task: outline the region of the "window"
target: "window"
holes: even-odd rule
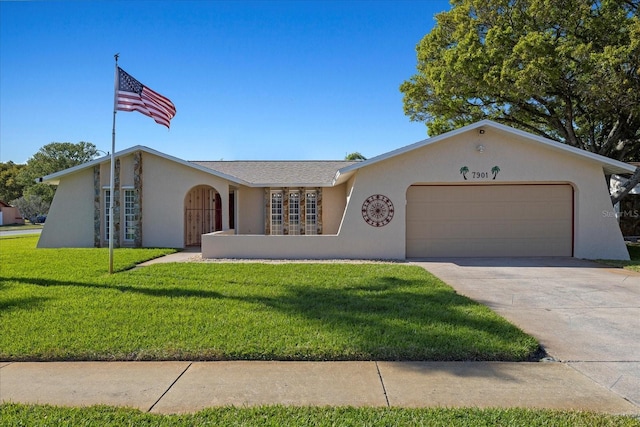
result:
[[[132,189],[124,189],[124,225],[125,229],[124,240],[127,241],[135,241],[135,234],[137,223],[135,216],[135,210],[134,206],[135,202],[135,191]]]
[[[300,234],[300,196],[299,192],[295,191],[289,193],[289,235],[296,235]]]
[[[110,190],[105,190],[104,195],[104,202],[105,210],[104,208],[105,221],[104,219],[105,227],[105,240],[109,240],[109,236],[111,223],[110,218],[110,202],[111,204]]]
[[[317,234],[317,193],[314,191],[306,192],[305,215],[305,235],[313,235]]]
[[[282,191],[271,191],[271,216],[270,220],[271,226],[271,235],[283,235],[283,195]]]

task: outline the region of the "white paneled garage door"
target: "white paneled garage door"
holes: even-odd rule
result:
[[[572,256],[573,226],[573,191],[571,185],[522,185],[412,186],[407,190],[406,239],[406,257],[424,257],[543,256]]]

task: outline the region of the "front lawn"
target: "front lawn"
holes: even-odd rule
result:
[[[537,355],[538,345],[535,340],[485,307],[464,297],[419,267],[389,263],[347,264],[342,263],[322,264],[198,263],[162,264],[127,270],[134,264],[166,252],[158,249],[116,249],[115,256],[117,274],[107,275],[107,249],[35,249],[36,236],[0,238],[0,360],[230,360],[492,360],[515,361],[529,360]]]
[[[132,409],[98,406],[83,408],[65,408],[41,405],[0,404],[0,419],[3,425],[14,426],[35,425],[62,426],[76,425],[123,426],[143,425],[164,426],[262,426],[412,426],[478,427],[513,426],[557,426],[586,427],[611,426],[630,427],[639,425],[638,420],[631,417],[581,412],[527,409],[429,408],[404,408],[296,407],[269,406],[246,408],[224,407],[207,409],[194,414],[168,415],[151,414]]]

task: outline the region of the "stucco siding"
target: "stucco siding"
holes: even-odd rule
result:
[[[465,186],[468,191],[493,185],[512,186],[550,184],[571,187],[572,202],[570,220],[563,216],[563,233],[570,229],[574,257],[585,258],[629,259],[604,180],[603,167],[610,173],[620,173],[632,169],[629,165],[567,147],[490,122],[483,122],[484,129],[471,126],[385,154],[361,163],[345,166],[337,176],[339,184],[332,188],[329,183],[312,185],[323,187],[318,208],[322,236],[267,236],[268,187],[245,187],[251,184],[229,175],[210,171],[143,147],[133,148],[143,153],[144,163],[142,178],[143,246],[183,247],[185,243],[185,197],[192,188],[201,185],[210,186],[219,193],[222,206],[218,211],[222,217],[214,229],[224,231],[205,235],[202,240],[203,257],[405,259],[407,252],[407,191],[412,185],[435,186]],[[54,205],[41,240],[41,245],[72,246],[91,246],[93,211],[92,171],[80,172],[72,169],[64,175],[52,174],[49,183],[62,176]],[[132,150],[120,160],[119,189],[134,186]],[[229,231],[229,185],[235,192],[235,230]],[[100,165],[101,192],[109,183],[109,163],[105,162]],[[385,204],[378,212],[368,209],[381,199]],[[480,193],[472,193],[480,205],[486,201]],[[380,217],[389,212],[385,220],[372,220],[370,213]],[[550,216],[537,215],[551,223],[556,220]],[[538,205],[544,205],[544,198],[538,198]],[[508,201],[499,206],[511,208]],[[420,214],[419,210],[410,212],[414,216]],[[367,208],[363,219],[363,203]],[[477,245],[486,243],[481,238]]]
[[[568,184],[574,188],[573,238],[574,256],[588,258],[628,259],[628,255],[616,219],[603,213],[612,210],[601,165],[594,161],[492,129],[488,129],[482,134],[475,130],[462,133],[436,143],[419,148],[358,169],[343,190],[347,203],[338,234],[327,239],[272,236],[207,236],[203,241],[203,257],[230,257],[303,258],[363,258],[404,259],[406,255],[406,192],[413,184],[446,185],[541,184]],[[374,195],[384,195],[393,203],[394,219],[382,226],[372,226],[363,220],[362,207],[366,199]],[[338,193],[331,192],[329,197],[325,196],[324,210],[337,218],[341,208],[334,203],[339,200]]]
[[[242,186],[236,192],[236,208],[238,215],[238,221],[236,224],[236,232],[239,234],[264,234],[265,212],[264,192],[263,188],[254,188]]]
[[[228,181],[151,154],[144,154],[143,180],[144,184],[143,210],[144,214],[143,229],[143,247],[184,247],[184,199],[190,189],[198,185],[208,185],[214,188],[220,195],[223,206],[221,211],[223,228],[225,230],[229,228],[228,195]]]
[[[601,169],[596,165],[586,165],[583,170],[584,175],[576,186],[575,225],[575,245],[574,256],[578,258],[595,259],[617,259],[628,260],[629,256],[610,199],[606,182]]]
[[[323,205],[322,216],[323,234],[337,234],[339,229],[346,205],[346,186],[345,184],[334,187],[326,187],[322,189],[322,195]]]
[[[88,169],[65,177],[60,183],[48,214],[47,220],[40,236],[37,247],[42,248],[75,247],[93,247],[93,232],[94,228],[93,219],[93,212],[94,208],[93,201],[94,192],[93,183],[93,169]]]
[[[619,228],[614,218],[607,217],[601,213],[611,209],[602,168],[599,164],[575,157],[564,152],[552,150],[539,144],[507,137],[503,134],[490,129],[483,135],[471,131],[387,160],[358,171],[358,181],[353,194],[354,201],[353,205],[356,209],[371,194],[384,194],[391,198],[395,207],[395,219],[384,228],[392,231],[391,238],[404,240],[405,232],[404,227],[406,191],[411,184],[457,184],[461,185],[503,183],[567,183],[575,188],[575,224],[574,257],[624,259],[628,257]],[[361,213],[354,209],[348,213],[349,231],[362,232],[362,225],[357,224]],[[459,170],[466,166],[469,170],[466,181]],[[491,171],[496,165],[500,170],[494,180]],[[477,150],[478,144],[483,146],[483,152]]]
[[[388,250],[382,245],[372,246],[366,241],[349,240],[343,236],[335,235],[292,236],[280,235],[227,235],[222,233],[203,234],[202,241],[202,258],[236,258],[259,259],[390,259]]]

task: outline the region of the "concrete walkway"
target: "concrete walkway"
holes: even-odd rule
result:
[[[0,364],[0,402],[43,403],[64,406],[85,406],[99,404],[132,407],[155,413],[177,413],[194,412],[208,407],[229,405],[242,406],[277,404],[302,406],[311,405],[315,406],[486,407],[517,407],[585,410],[616,414],[640,415],[640,408],[596,383],[567,364],[557,363],[426,362],[238,362],[82,362],[18,363]]]
[[[195,247],[193,248],[188,248],[184,250],[150,260],[143,263],[138,264],[137,268],[157,264],[171,263],[178,262],[189,262],[197,259],[201,259],[201,254],[200,247]]]

